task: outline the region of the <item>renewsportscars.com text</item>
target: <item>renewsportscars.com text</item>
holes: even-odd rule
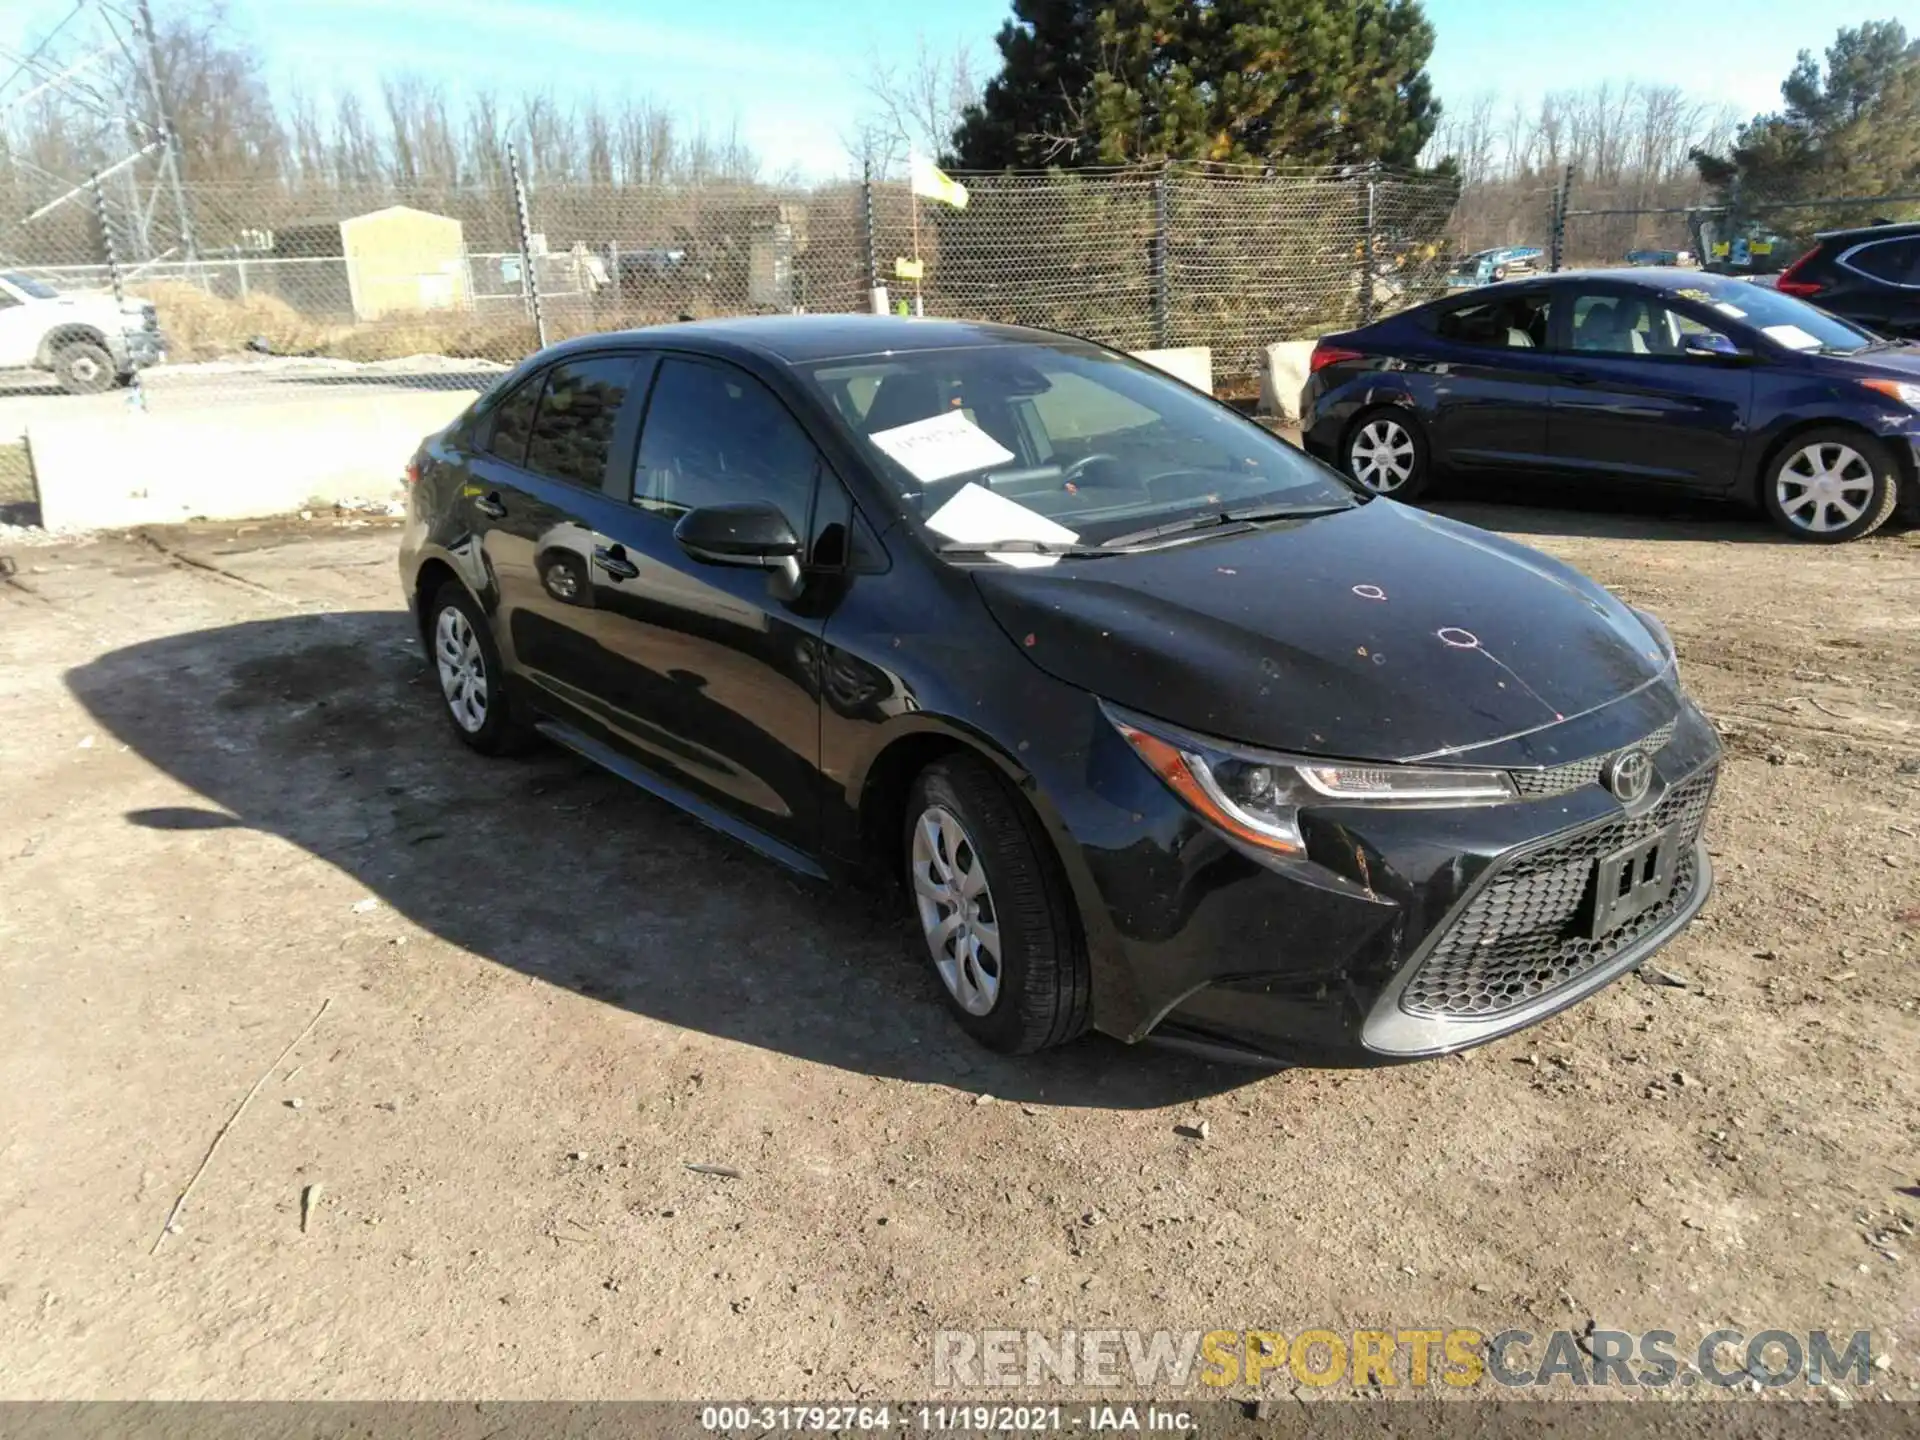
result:
[[[1482,1330],[1434,1327],[1345,1331],[1314,1327],[1291,1333],[1273,1330],[1135,1331],[941,1330],[933,1336],[933,1384],[937,1390],[1055,1385],[1098,1387],[1229,1387],[1287,1383],[1306,1386],[1516,1388],[1562,1385],[1652,1389],[1808,1385],[1869,1381],[1874,1358],[1870,1333],[1714,1330],[1684,1349],[1675,1332]]]

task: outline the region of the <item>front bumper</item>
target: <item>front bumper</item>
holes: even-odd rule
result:
[[[122,332],[109,346],[118,369],[124,374],[164,362],[166,351],[164,336],[159,331],[137,330]]]
[[[1591,778],[1557,792],[1479,809],[1370,809],[1352,806],[1302,812],[1309,859],[1290,862],[1240,847],[1197,822],[1173,797],[1141,814],[1147,836],[1119,852],[1083,848],[1120,952],[1113,960],[1125,980],[1096,988],[1127,999],[1131,1027],[1096,1008],[1096,1022],[1132,1040],[1149,1036],[1258,1061],[1323,1065],[1376,1065],[1453,1052],[1517,1031],[1579,1001],[1639,964],[1684,929],[1711,894],[1712,872],[1701,836],[1719,763],[1718,739],[1691,703],[1663,716],[1646,702],[1625,707],[1607,750],[1644,743],[1671,724],[1671,735],[1654,755],[1655,781],[1645,800],[1629,809]],[[1645,909],[1593,939],[1602,865],[1658,835],[1664,869]],[[1137,810],[1150,801],[1137,792],[1126,799]]]

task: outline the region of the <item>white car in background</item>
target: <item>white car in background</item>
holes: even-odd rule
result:
[[[0,271],[0,371],[31,370],[50,372],[69,394],[93,393],[130,382],[137,370],[164,360],[165,349],[154,306],[148,301],[87,293],[63,295],[44,282],[14,271]]]

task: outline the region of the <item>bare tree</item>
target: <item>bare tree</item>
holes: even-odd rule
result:
[[[972,48],[961,44],[949,52],[937,51],[921,31],[909,56],[891,60],[876,48],[869,49],[861,81],[868,102],[852,137],[842,139],[856,165],[869,167],[875,176],[883,179],[898,169],[911,151],[937,158],[948,149],[965,108],[979,98],[982,86]]]

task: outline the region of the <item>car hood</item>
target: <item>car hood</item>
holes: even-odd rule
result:
[[[1377,499],[1353,510],[1123,557],[1067,561],[1048,568],[982,567],[975,580],[993,616],[1035,664],[1062,681],[1180,727],[1260,747],[1356,759],[1405,760],[1436,756],[1540,729],[1599,708],[1658,679],[1668,664],[1660,643],[1625,605],[1568,566],[1485,531]]]
[[[1897,346],[1867,351],[1853,355],[1821,356],[1822,360],[1856,374],[1860,378],[1892,378],[1912,383],[1920,381],[1920,345],[1903,343]]]

